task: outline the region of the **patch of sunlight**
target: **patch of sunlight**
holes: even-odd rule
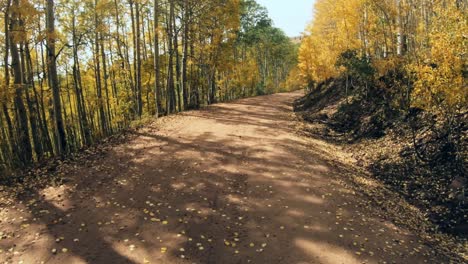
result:
[[[305,225],[303,226],[304,230],[312,231],[317,232],[327,232],[328,230],[328,229],[320,225],[314,224],[316,225]]]
[[[140,243],[137,243],[133,240],[127,240],[123,243],[114,243],[112,244],[112,248],[116,255],[120,256],[119,258],[127,260],[130,262],[135,263],[142,263],[142,260],[148,258],[149,254],[144,245]]]
[[[181,182],[182,183],[175,183],[171,185],[172,188],[176,190],[181,190],[185,188],[186,186],[186,184]]]
[[[186,240],[186,237],[169,232],[159,233],[156,235],[153,233],[148,231],[144,231],[137,236],[129,235],[122,240],[117,241],[113,238],[108,237],[106,241],[111,245],[112,249],[115,253],[115,258],[121,258],[117,261],[128,263],[173,263],[175,259],[173,255],[168,253],[179,249],[180,247]]]
[[[25,241],[35,241],[24,248],[24,255],[19,255],[18,257],[14,257],[9,263],[29,263],[46,263],[50,262],[63,263],[70,263],[83,264],[88,263],[80,255],[76,255],[72,252],[62,253],[61,251],[64,246],[55,242],[55,238],[49,233],[45,233],[39,238],[35,239],[31,237],[25,238]],[[59,253],[51,256],[51,250],[55,248]]]
[[[49,187],[40,191],[40,193],[43,199],[52,205],[57,209],[61,211],[66,211],[72,207],[73,205],[71,201],[66,197],[67,195],[67,191],[68,191],[70,187],[63,185],[62,185],[58,187]]]
[[[130,234],[122,239],[117,240],[117,237],[107,236],[104,239],[109,245],[112,256],[116,262],[123,263],[145,263],[145,260],[152,260],[164,258],[172,258],[170,254],[165,253],[179,247],[176,246],[183,242],[183,237],[174,238],[176,234],[168,233],[158,233],[155,238],[155,234],[147,230],[137,235],[130,235]],[[145,239],[153,240],[157,240],[151,243]],[[164,252],[160,249],[164,247]],[[161,262],[153,262],[157,264]]]
[[[359,176],[355,176],[355,179],[357,183],[361,184],[366,186],[375,188],[379,186],[377,182],[374,180],[369,179],[364,177]]]
[[[285,213],[289,216],[298,217],[304,217],[305,215],[303,211],[296,210],[294,209],[290,209]]]
[[[299,200],[306,201],[304,202],[315,204],[323,204],[324,200],[323,199],[313,195],[298,195],[295,197]]]
[[[303,252],[313,258],[318,260],[318,262],[326,264],[346,263],[349,264],[358,264],[362,262],[357,259],[353,254],[348,252],[342,248],[325,242],[313,241],[305,239],[296,239],[294,244],[298,247],[303,250]]]
[[[214,214],[214,212],[211,208],[200,205],[202,204],[196,203],[189,203],[185,205],[185,209],[184,210],[193,214],[196,214],[201,217],[205,217],[205,218],[213,214]]]
[[[288,180],[276,180],[277,185],[281,187],[288,188],[297,186],[296,185],[296,183]]]
[[[243,202],[243,198],[240,196],[233,195],[230,195],[226,196],[226,197],[229,202],[229,203],[234,204],[242,204]]]
[[[329,167],[328,166],[320,165],[314,165],[313,168],[314,171],[317,172],[321,172],[325,173],[330,171]]]
[[[153,192],[157,193],[162,191],[161,186],[159,185],[153,185],[150,187],[150,191]]]

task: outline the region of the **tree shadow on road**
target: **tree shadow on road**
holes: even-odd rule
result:
[[[140,130],[130,142],[116,146],[87,167],[77,164],[66,177],[69,181],[59,187],[36,191],[31,195],[17,197],[15,202],[23,212],[12,210],[8,214],[25,216],[21,222],[30,224],[10,238],[0,241],[0,247],[7,248],[15,244],[20,254],[11,256],[8,260],[26,259],[33,248],[36,255],[29,258],[54,263],[76,262],[101,263],[363,263],[375,263],[382,260],[399,262],[420,262],[429,250],[410,241],[416,239],[379,217],[377,213],[366,207],[365,197],[346,188],[342,183],[337,170],[320,156],[326,153],[295,136],[285,137],[290,134],[287,121],[274,118],[287,113],[279,108],[267,113],[248,113],[243,108],[258,105],[259,100],[248,100],[235,102],[240,106],[227,113],[216,111],[196,115],[205,122],[244,127],[253,131],[239,139],[236,134],[225,133],[220,136],[209,131],[185,133],[182,127],[160,132],[154,126]],[[35,232],[41,233],[32,246],[22,243],[22,237]],[[63,248],[69,249],[68,253],[50,254],[51,248]],[[64,240],[58,243],[54,240],[62,236]],[[285,125],[279,127],[275,121]]]

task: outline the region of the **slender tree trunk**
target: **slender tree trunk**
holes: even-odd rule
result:
[[[174,54],[173,37],[173,23],[172,23],[174,15],[174,5],[173,1],[170,1],[169,6],[169,16],[166,21],[168,26],[167,30],[168,52],[168,70],[167,89],[168,99],[167,114],[174,113],[176,105],[175,100],[174,77],[174,63],[173,58]]]
[[[103,71],[104,79],[103,77],[104,85],[104,89],[106,96],[107,117],[107,121],[106,121],[108,132],[108,133],[112,134],[112,121],[111,114],[110,99],[109,94],[108,79],[109,75],[107,69],[107,61],[104,46],[104,35],[102,31],[100,35],[101,54],[102,60]]]
[[[397,54],[398,56],[402,55],[403,51],[402,44],[402,36],[401,9],[401,5],[400,1],[402,0],[395,0],[395,7],[397,11],[396,18],[396,48]]]
[[[159,2],[158,0],[154,0],[154,64],[155,78],[154,89],[156,105],[156,117],[159,117],[159,113],[160,113],[162,109],[161,98],[161,88],[160,84],[161,78],[160,68],[159,45],[159,17],[160,11]]]
[[[138,95],[138,91],[139,87],[138,88],[137,71],[137,39],[136,26],[134,7],[134,2],[133,0],[129,0],[131,19],[132,34],[133,50],[133,69],[134,75],[132,79],[132,80],[134,84],[133,88],[134,104],[134,110],[136,115],[139,116],[140,109],[139,111]]]
[[[9,62],[9,48],[10,50],[9,43],[10,36],[9,29],[9,23],[10,19],[9,15],[9,11],[11,3],[11,0],[9,0],[6,7],[4,21],[5,21],[4,25],[5,33],[5,43],[4,62],[4,66],[5,72],[4,70],[5,88],[7,90],[9,90],[10,82],[10,71],[8,66]],[[15,137],[13,131],[13,127],[11,118],[8,110],[6,93],[4,93],[4,97],[2,99],[2,111],[4,115],[7,129],[6,130],[6,136],[8,140],[9,144],[8,145],[10,149],[15,145]]]
[[[72,15],[72,28],[73,50],[73,68],[72,66],[73,75],[74,89],[75,91],[77,108],[79,120],[79,124],[82,136],[82,144],[86,146],[92,143],[91,134],[90,128],[88,124],[88,120],[86,114],[85,104],[83,96],[82,87],[80,67],[79,63],[78,50],[80,40],[78,38],[76,31],[76,17],[74,12]]]
[[[11,65],[13,70],[15,90],[14,101],[17,119],[17,129],[16,133],[18,142],[17,143],[17,147],[18,151],[17,154],[20,165],[28,165],[33,162],[32,149],[29,134],[29,128],[27,112],[23,102],[24,87],[23,76],[21,69],[21,63],[18,48],[18,38],[14,36],[11,32],[16,31],[22,27],[23,27],[23,23],[18,12],[15,10],[20,10],[19,0],[14,0],[13,5],[15,8],[10,19],[9,43],[12,60]]]
[[[49,79],[50,87],[52,88],[53,100],[53,111],[55,123],[56,136],[57,140],[56,144],[57,152],[60,155],[64,154],[67,150],[67,143],[62,114],[62,110],[59,84],[57,72],[56,61],[55,38],[55,27],[54,4],[54,0],[47,0],[47,36],[47,60]]]
[[[216,93],[217,89],[216,84],[216,69],[212,69],[209,74],[210,74],[209,79],[210,77],[210,92],[209,99],[210,97],[209,104],[213,104],[216,103]]]
[[[99,30],[100,22],[98,16],[97,10],[95,10],[95,15],[94,19],[95,25],[94,39],[95,51],[94,57],[96,68],[95,66],[96,84],[96,88],[98,104],[99,119],[99,123],[101,128],[101,131],[104,136],[108,136],[108,131],[105,112],[104,108],[104,104],[102,94],[102,81],[101,74],[100,55],[99,34]],[[98,0],[95,0],[95,8]]]
[[[34,84],[32,68],[29,64],[29,48],[26,42],[25,44],[20,46],[20,51],[22,63],[22,70],[24,77],[24,81],[26,89],[25,92],[29,115],[29,120],[31,128],[31,134],[34,148],[34,152],[38,160],[41,160],[43,156],[43,149],[41,139],[40,132],[38,128],[37,111],[37,104],[32,100],[30,96],[29,89],[34,90]]]
[[[198,109],[200,100],[199,97],[199,84],[198,86],[199,80],[199,74],[194,74],[194,67],[193,62],[190,66],[190,73],[191,79],[190,81],[191,85],[190,96],[190,100],[191,108],[196,109]],[[190,34],[190,40],[191,38],[190,47],[190,56],[193,61],[195,58],[195,31],[191,30],[189,34]],[[197,70],[197,73],[201,71]],[[190,17],[192,17],[191,14]],[[196,76],[197,78],[194,77]]]
[[[173,50],[175,59],[175,66],[176,70],[175,74],[176,78],[176,86],[177,94],[175,99],[178,107],[178,111],[182,111],[181,104],[181,73],[179,49],[178,38],[178,32],[176,26],[176,19],[174,13],[172,14],[173,32],[174,32],[173,37],[173,42],[174,46]]]
[[[137,92],[138,108],[138,114],[141,118],[143,111],[142,89],[142,82],[141,77],[142,79],[141,70],[142,65],[141,58],[141,35],[140,28],[141,30],[140,15],[140,6],[138,1],[135,2],[136,16],[136,74],[135,72],[136,78],[136,88]]]
[[[30,50],[28,45],[26,42],[26,48],[25,52],[26,56],[29,82],[31,86],[34,95],[33,99],[35,115],[38,123],[40,140],[41,141],[42,155],[46,154],[48,152],[52,152],[52,144],[48,135],[48,131],[45,124],[46,121],[41,114],[41,109],[40,102],[38,94],[36,87],[37,87],[34,81],[34,71],[33,62]]]
[[[39,81],[40,88],[40,92],[39,94],[40,98],[41,112],[42,120],[44,120],[44,131],[47,131],[48,148],[53,155],[55,151],[55,134],[56,136],[55,130],[50,131],[46,116],[46,107],[50,109],[50,99],[46,104],[44,93],[44,81],[49,79],[47,75],[46,67],[46,60],[44,56],[44,45],[40,45],[40,64],[37,56],[37,73]],[[37,25],[40,32],[42,30],[40,20]],[[53,139],[50,137],[52,132]],[[37,51],[36,49],[36,53],[38,53]],[[52,116],[53,119],[53,115]]]
[[[189,8],[189,0],[184,0],[184,28],[183,47],[183,51],[182,72],[182,82],[183,100],[183,104],[185,109],[189,108],[188,107],[188,99],[189,91],[187,83],[187,72],[188,52],[189,32],[190,18],[189,13],[190,15]]]

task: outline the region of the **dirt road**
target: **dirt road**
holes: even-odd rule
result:
[[[36,191],[35,195],[1,199],[0,224],[0,261],[11,263],[170,263],[283,263],[287,264],[300,263],[444,263],[444,259],[437,257],[411,233],[381,218],[382,211],[368,206],[366,198],[347,187],[338,170],[324,159],[326,143],[321,144],[296,134],[292,115],[291,102],[301,94],[296,92],[246,99],[210,107],[206,110],[189,112],[167,118],[140,130],[129,142],[113,147],[103,156],[74,167],[66,176],[68,180],[65,184]],[[329,155],[342,155],[328,151]]]

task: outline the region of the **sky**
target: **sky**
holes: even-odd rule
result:
[[[258,3],[264,6],[268,9],[270,17],[272,18],[276,27],[283,29],[287,35],[291,37],[300,36],[304,30],[307,24],[311,21],[313,12],[313,8],[315,0],[257,0]]]

